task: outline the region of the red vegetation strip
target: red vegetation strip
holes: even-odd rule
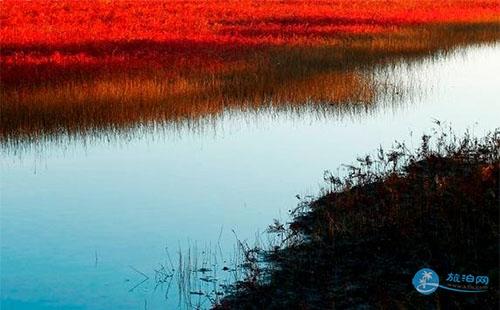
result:
[[[497,0],[402,0],[272,1],[252,1],[248,0],[228,1],[209,0],[205,1],[82,1],[62,0],[58,1],[38,0],[31,1],[3,0],[0,4],[0,36],[1,40],[0,65],[3,72],[3,81],[15,80],[33,70],[33,66],[47,65],[93,67],[113,67],[125,64],[129,67],[160,64],[177,65],[184,62],[191,66],[220,67],[220,61],[240,59],[248,52],[270,45],[307,45],[331,43],[343,37],[362,34],[372,34],[395,31],[403,26],[426,24],[500,22],[500,6]]]
[[[204,1],[55,1],[40,0],[29,1],[5,0],[0,3],[1,33],[2,46],[58,45],[79,44],[91,42],[126,42],[144,40],[160,42],[173,41],[182,41],[230,43],[303,43],[325,38],[334,33],[358,33],[381,31],[389,27],[419,23],[431,23],[500,21],[500,3],[495,0],[444,0],[438,1],[420,0],[364,1],[356,0],[316,1],[309,0],[301,1],[218,1],[214,0]]]

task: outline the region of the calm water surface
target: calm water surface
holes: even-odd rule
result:
[[[176,266],[178,251],[197,250],[199,257],[218,256],[220,266],[233,264],[235,236],[253,243],[256,238],[266,238],[263,232],[275,217],[286,222],[288,211],[297,205],[296,195],[319,194],[324,170],[335,170],[343,163],[351,163],[356,156],[371,152],[380,145],[390,146],[395,139],[418,142],[420,135],[432,127],[434,119],[449,122],[459,133],[468,128],[478,135],[499,126],[500,104],[497,74],[500,70],[500,45],[469,48],[434,60],[429,59],[380,71],[381,76],[389,75],[389,80],[407,90],[398,104],[389,103],[383,95],[372,109],[348,113],[331,113],[308,108],[298,111],[265,109],[260,111],[228,111],[216,119],[201,121],[195,126],[182,126],[132,131],[127,135],[49,142],[27,147],[4,147],[2,151],[1,214],[1,309],[150,309],[186,307],[186,303],[179,299],[177,284],[155,286],[154,271],[162,264],[169,265],[165,247]],[[193,304],[209,305],[207,298],[194,296]],[[232,278],[220,271],[220,278]],[[151,278],[139,285],[145,278],[140,272]]]

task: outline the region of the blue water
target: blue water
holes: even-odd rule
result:
[[[219,254],[229,265],[234,253],[235,235],[252,244],[257,239],[266,239],[265,230],[275,217],[286,222],[289,210],[295,207],[298,201],[295,195],[317,195],[321,189],[324,169],[335,171],[342,163],[351,163],[357,156],[372,152],[380,145],[390,146],[394,140],[405,140],[416,144],[421,134],[433,127],[433,118],[448,122],[459,132],[469,129],[479,135],[500,126],[500,92],[497,75],[500,70],[500,45],[471,47],[438,59],[429,59],[381,70],[380,76],[388,76],[391,82],[408,88],[408,95],[397,104],[389,104],[383,95],[371,111],[351,114],[322,113],[306,108],[299,112],[267,109],[260,111],[228,111],[218,118],[201,122],[194,128],[187,126],[167,127],[154,130],[137,130],[125,136],[112,136],[110,141],[101,137],[48,141],[25,148],[11,146],[2,148],[1,198],[1,309],[158,309],[185,308],[174,282],[167,293],[166,285],[155,288],[154,269],[167,261],[166,248],[175,262],[178,250],[220,248]],[[202,301],[202,307],[210,306],[202,297],[192,296]],[[151,278],[133,289],[145,277],[136,270]]]

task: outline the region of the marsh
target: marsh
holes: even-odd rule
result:
[[[409,148],[418,146],[421,134],[429,130],[437,120],[451,125],[458,134],[468,129],[479,136],[498,127],[500,111],[498,84],[500,65],[499,27],[488,6],[482,7],[489,14],[485,23],[434,23],[405,26],[390,24],[397,31],[339,35],[337,29],[364,26],[386,29],[372,20],[319,19],[312,25],[310,19],[263,19],[256,23],[266,34],[253,32],[248,20],[225,20],[213,25],[224,39],[228,32],[246,40],[270,40],[261,45],[212,44],[160,43],[144,40],[125,43],[60,45],[2,46],[2,64],[0,146],[2,154],[1,225],[1,307],[7,309],[139,309],[210,307],[212,301],[194,286],[188,300],[180,286],[168,284],[170,272],[186,274],[194,264],[200,272],[193,276],[212,289],[214,277],[203,272],[217,268],[217,285],[235,282],[231,269],[239,263],[237,241],[267,243],[265,231],[274,219],[286,223],[298,202],[297,197],[317,197],[324,185],[324,170],[345,173],[341,166],[382,146],[389,148],[395,140],[406,141]],[[147,66],[133,62],[143,51],[170,57],[147,59]],[[288,39],[301,41],[313,37],[315,44],[267,44]],[[102,36],[123,35],[118,31],[106,33],[106,26],[99,25]],[[322,32],[324,27],[335,27],[335,32]],[[4,38],[15,40],[15,30]],[[186,47],[192,54],[185,58]]]

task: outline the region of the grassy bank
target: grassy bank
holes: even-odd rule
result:
[[[16,64],[3,68],[0,92],[1,110],[0,143],[27,141],[67,134],[71,135],[90,134],[102,130],[122,130],[139,125],[173,123],[219,115],[227,109],[244,110],[271,106],[282,109],[296,109],[308,103],[316,105],[320,109],[324,106],[336,106],[339,111],[346,105],[373,106],[380,95],[395,92],[404,95],[404,90],[388,89],[395,86],[374,80],[374,71],[383,66],[390,67],[402,61],[413,61],[430,57],[436,59],[467,45],[476,44],[494,44],[500,36],[498,24],[482,24],[458,25],[450,24],[408,27],[392,33],[338,35],[330,44],[321,46],[268,46],[240,55],[239,59],[222,59],[216,69],[211,70],[192,64],[181,69],[177,66],[136,66],[113,67],[105,64],[87,67],[81,64]]]
[[[424,136],[417,152],[410,152],[404,144],[399,144],[390,152],[379,151],[376,156],[360,158],[357,165],[348,167],[348,177],[338,178],[327,173],[325,177],[330,187],[320,199],[302,203],[293,213],[294,219],[288,226],[275,222],[269,229],[269,233],[276,234],[277,243],[265,249],[246,248],[248,275],[246,281],[236,283],[216,309],[267,309],[394,308],[452,308],[475,307],[479,309],[499,309],[498,277],[499,261],[499,162],[500,133],[496,131],[481,139],[474,138],[467,134],[460,139],[447,130],[434,137]],[[487,275],[490,280],[488,290],[482,293],[459,293],[441,289],[427,296],[418,293],[412,285],[412,279],[416,272],[424,267],[433,269],[440,277],[440,283],[445,284],[449,273]]]

